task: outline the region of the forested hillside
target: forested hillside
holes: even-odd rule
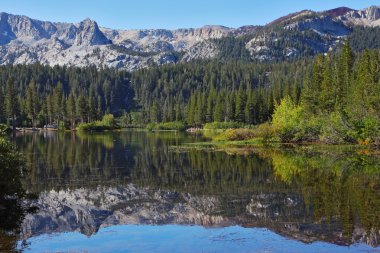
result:
[[[99,119],[106,113],[112,113],[118,115],[133,106],[134,93],[131,87],[130,82],[129,73],[112,69],[98,69],[94,67],[81,68],[71,67],[50,67],[37,64],[32,65],[0,66],[0,122],[6,122],[13,118],[18,126],[31,126],[33,125],[42,126],[46,124],[65,122],[85,122]]]
[[[290,95],[295,101],[299,100],[305,72],[309,65],[309,59],[291,62],[285,62],[274,64],[253,64],[235,61],[222,62],[214,61],[172,65],[140,70],[132,73],[132,85],[136,94],[136,98],[139,102],[142,109],[137,114],[133,114],[132,120],[147,122],[186,121],[190,125],[201,125],[207,122],[218,121],[236,121],[248,124],[257,124],[268,120],[273,111],[274,101],[278,101],[286,95]]]
[[[41,126],[48,123],[65,124],[72,127],[77,123],[98,120],[107,112],[122,117],[123,125],[133,126],[164,122],[183,122],[185,126],[202,126],[206,123],[215,122],[237,122],[241,126],[256,125],[273,120],[273,127],[277,127],[281,138],[285,141],[297,141],[323,139],[328,142],[365,140],[373,138],[378,134],[380,125],[380,83],[379,79],[380,55],[378,49],[355,53],[347,43],[340,51],[318,56],[314,59],[307,59],[275,63],[251,63],[231,60],[219,61],[198,61],[150,68],[129,73],[112,69],[50,67],[39,65],[4,66],[0,68],[1,87],[0,92],[0,118],[2,122],[16,122],[20,126]]]

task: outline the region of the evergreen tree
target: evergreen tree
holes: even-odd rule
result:
[[[338,66],[338,78],[337,87],[335,95],[336,99],[336,106],[341,112],[345,106],[348,102],[347,100],[348,94],[351,84],[353,65],[354,55],[351,49],[349,42],[347,41],[344,45],[343,47]]]
[[[255,106],[254,104],[252,91],[250,89],[246,92],[248,93],[247,100],[244,112],[245,114],[245,122],[251,125],[255,123]]]
[[[36,85],[34,80],[31,80],[26,90],[26,110],[28,114],[32,121],[32,125],[34,129],[36,126],[36,118],[40,109]]]
[[[46,106],[48,118],[49,124],[52,124],[53,123],[53,119],[55,114],[54,113],[54,109],[52,96],[49,94],[48,96],[47,94],[46,101]]]
[[[225,120],[224,109],[224,103],[222,95],[219,93],[217,97],[214,113],[213,117],[214,121],[219,122],[221,122]]]
[[[19,108],[17,96],[16,94],[14,80],[12,79],[8,79],[6,86],[5,104],[6,112],[7,117],[11,119],[12,121],[12,126],[14,132],[16,129],[16,120],[19,112]]]
[[[61,120],[63,120],[64,112],[64,108],[62,104],[63,98],[63,87],[61,82],[58,82],[56,86],[53,91],[52,104],[53,114],[55,117],[56,122],[59,127]]]
[[[76,109],[76,114],[80,119],[81,123],[84,123],[87,116],[88,111],[86,97],[85,99],[84,95],[79,95],[78,100],[77,98]]]
[[[334,85],[333,81],[331,65],[330,61],[330,57],[325,57],[322,77],[319,98],[320,102],[320,106],[319,110],[323,112],[327,112],[328,113],[333,111],[334,109],[334,100],[335,102],[334,93]]]
[[[0,122],[4,122],[6,118],[5,113],[5,108],[4,97],[1,87],[0,89]]]
[[[70,127],[71,129],[75,129],[76,115],[76,109],[75,98],[73,94],[74,93],[70,93],[68,99],[66,103],[66,109],[67,117],[69,118],[70,122]]]
[[[235,115],[234,119],[238,122],[245,122],[245,115],[246,99],[246,95],[241,85],[240,87],[237,93],[236,92],[235,107]]]

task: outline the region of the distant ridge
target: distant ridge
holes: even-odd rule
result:
[[[339,7],[337,8],[325,11],[327,14],[333,17],[341,16],[346,14],[351,11],[356,11],[356,10],[346,7]]]
[[[380,7],[372,6],[362,10],[356,10],[346,7],[341,7],[321,12],[317,12],[310,10],[304,10],[281,17],[263,26],[248,25],[237,28],[231,28],[219,25],[206,25],[200,28],[185,28],[172,30],[162,29],[146,29],[118,30],[99,26],[97,22],[88,18],[78,23],[61,23],[35,20],[26,16],[9,14],[4,12],[0,12],[0,65],[11,64],[32,64],[37,62],[48,65],[62,65],[83,67],[91,65],[121,69],[131,71],[152,66],[182,62],[186,62],[198,59],[240,59],[258,61],[286,60],[328,52],[339,46],[342,41],[353,33],[357,27],[380,27]]]

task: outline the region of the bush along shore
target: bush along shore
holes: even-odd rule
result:
[[[98,132],[109,131],[113,130],[120,129],[119,125],[117,124],[115,119],[113,115],[111,114],[107,114],[105,115],[104,115],[102,120],[100,121],[96,121],[88,123],[81,123],[77,128],[78,131],[93,132]]]

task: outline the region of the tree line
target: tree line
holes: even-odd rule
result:
[[[110,113],[120,115],[130,107],[133,106],[134,93],[131,87],[130,82],[129,73],[112,69],[98,69],[94,67],[81,68],[71,67],[51,67],[38,64],[32,65],[0,66],[0,122],[5,123],[13,123],[14,126],[42,126],[48,124],[53,124],[61,125],[65,123],[73,128],[79,122],[90,122],[96,120],[101,119],[104,114]]]
[[[314,59],[311,69],[306,73],[300,101],[295,101],[286,96],[275,108],[272,121],[274,127],[282,141],[319,141],[331,143],[353,142],[367,144],[372,143],[380,145],[380,50],[365,50],[364,52],[355,54],[347,42],[339,54],[319,55]]]
[[[266,64],[267,63],[255,64],[238,61],[229,61],[223,62],[215,61],[184,63],[139,70],[132,73],[131,82],[138,102],[139,109],[128,114],[130,123],[139,123],[181,121],[192,126],[199,126],[209,122],[218,121],[236,121],[245,124],[258,124],[269,120],[273,111],[275,101],[279,102],[287,94],[297,101],[299,100],[306,70],[310,66],[311,60],[305,59],[297,61]]]

